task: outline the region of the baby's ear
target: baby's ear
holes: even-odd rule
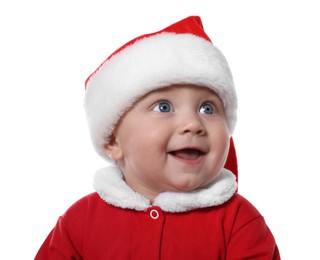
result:
[[[107,156],[108,156],[114,161],[118,161],[122,159],[123,157],[123,155],[120,144],[118,142],[115,136],[113,134],[109,137],[107,145],[105,143],[104,150],[105,152]]]

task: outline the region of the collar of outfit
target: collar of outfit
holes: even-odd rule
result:
[[[126,209],[130,209],[140,211],[144,211],[153,206],[159,206],[163,211],[175,213],[191,211],[199,208],[203,208],[221,205],[227,201],[233,196],[237,189],[237,184],[236,179],[233,173],[227,169],[223,169],[218,177],[210,184],[204,188],[194,190],[190,192],[169,192],[169,191],[161,193],[157,196],[152,204],[149,200],[140,194],[132,190],[126,183],[120,169],[116,165],[111,165],[97,171],[94,177],[94,188],[102,199],[106,202],[114,206]]]

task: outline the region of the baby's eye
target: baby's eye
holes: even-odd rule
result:
[[[171,104],[168,102],[162,101],[164,102],[160,102],[154,106],[153,111],[165,113],[172,112],[173,109],[172,108]]]
[[[213,106],[214,105],[212,105],[208,103],[203,103],[205,104],[201,105],[199,112],[202,114],[214,114],[215,110]]]

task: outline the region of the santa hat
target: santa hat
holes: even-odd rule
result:
[[[141,97],[151,91],[175,84],[189,84],[208,87],[218,94],[223,103],[227,120],[230,137],[234,130],[236,122],[237,99],[231,72],[224,56],[213,44],[204,31],[200,17],[196,16],[190,16],[160,31],[140,36],[130,41],[111,54],[88,78],[86,82],[85,107],[89,128],[94,147],[99,154],[109,160],[104,151],[104,147],[115,126],[123,114]]]

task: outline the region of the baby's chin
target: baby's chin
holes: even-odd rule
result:
[[[178,192],[192,192],[192,191],[200,189],[205,188],[212,183],[212,181],[216,178],[211,178],[213,179],[210,179],[199,181],[192,180],[188,179],[181,181],[177,182],[179,183],[174,183],[170,189],[167,191]]]

